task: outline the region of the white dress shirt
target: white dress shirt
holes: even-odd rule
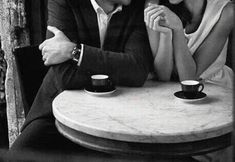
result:
[[[90,0],[93,7],[97,15],[98,24],[100,40],[100,46],[102,49],[104,41],[107,29],[112,16],[116,13],[122,10],[122,6],[120,4],[118,7],[117,6],[115,10],[108,14],[106,14],[102,8],[97,4],[96,0]],[[83,57],[83,52],[84,46],[85,45],[81,44],[81,52],[80,57],[78,62],[78,66],[80,65]]]

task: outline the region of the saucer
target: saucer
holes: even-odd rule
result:
[[[207,95],[206,94],[202,92],[197,92],[199,93],[195,96],[189,98],[185,96],[184,95],[183,91],[177,91],[179,92],[175,92],[174,94],[176,97],[185,101],[199,101],[204,99],[204,97],[205,99]]]
[[[100,91],[95,90],[92,86],[88,86],[84,88],[84,91],[89,94],[91,95],[98,96],[106,96],[111,94],[116,91],[116,90],[115,86],[111,86],[106,88],[103,90],[98,90]]]

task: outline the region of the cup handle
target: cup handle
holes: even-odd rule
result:
[[[199,92],[202,92],[204,88],[204,86],[201,82],[199,85],[199,89],[201,86],[201,90],[200,88]]]

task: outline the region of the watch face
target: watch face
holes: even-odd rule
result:
[[[80,49],[76,47],[75,47],[72,52],[73,60],[78,61],[80,56]]]
[[[74,57],[77,59],[79,59],[80,54],[79,51],[76,51]]]

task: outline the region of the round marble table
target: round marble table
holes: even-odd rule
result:
[[[171,155],[194,155],[211,151],[225,147],[230,144],[230,133],[232,130],[232,91],[212,84],[205,84],[204,92],[208,96],[200,101],[186,102],[174,96],[174,92],[179,91],[181,86],[177,83],[171,82],[167,83],[148,81],[143,87],[139,88],[121,87],[117,87],[116,92],[109,96],[103,97],[93,96],[81,90],[65,91],[58,95],[53,102],[53,113],[56,119],[56,124],[59,131],[65,136],[71,140],[84,146],[94,149],[109,152],[117,152],[121,153],[125,152],[132,153]]]

